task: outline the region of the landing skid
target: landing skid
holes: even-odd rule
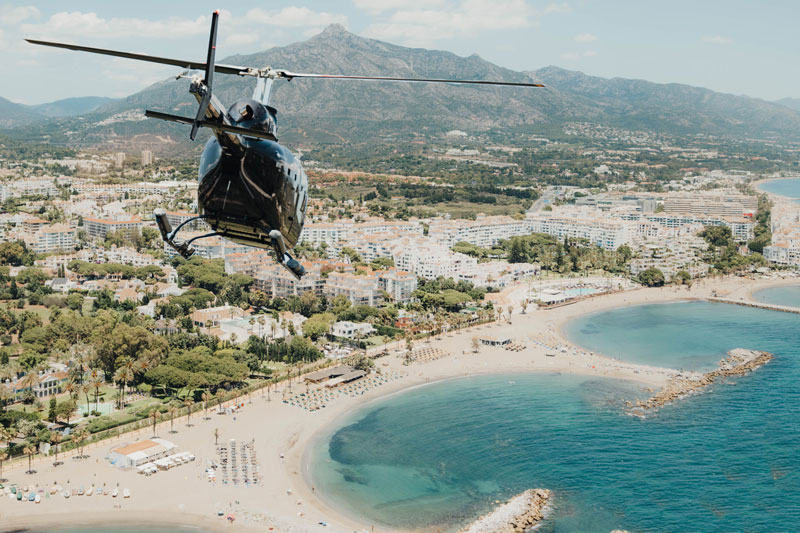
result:
[[[154,211],[154,216],[163,240],[174,249],[185,259],[189,259],[196,251],[190,244],[199,239],[215,236],[225,236],[225,233],[214,232],[194,237],[186,241],[177,241],[176,237],[179,231],[187,224],[197,220],[207,219],[207,217],[200,215],[188,219],[173,229],[164,209],[159,208]],[[305,269],[289,252],[285,244],[282,234],[277,230],[271,230],[268,234],[273,248],[280,263],[299,280],[305,273]]]

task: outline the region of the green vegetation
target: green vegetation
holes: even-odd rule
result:
[[[602,270],[614,273],[621,273],[627,271],[627,264],[631,257],[631,249],[627,246],[621,246],[617,251],[609,252],[582,239],[567,239],[562,243],[552,236],[534,233],[530,235],[513,237],[501,243],[502,248],[506,251],[509,263],[539,263],[542,269],[561,273],[582,272],[594,270]]]

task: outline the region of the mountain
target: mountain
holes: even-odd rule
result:
[[[22,104],[18,104],[10,101],[4,98],[0,97],[0,127],[6,128],[19,126],[44,119],[42,115],[26,106]]]
[[[785,106],[796,111],[800,111],[800,98],[791,98],[787,97],[776,101],[775,103]]]
[[[54,118],[80,115],[92,112],[102,105],[117,101],[113,98],[91,96],[62,99],[53,102],[29,106],[35,111],[45,116]]]
[[[678,134],[702,134],[760,137],[800,138],[800,113],[778,104],[679,84],[658,84],[640,80],[599,78],[550,66],[533,72],[517,72],[494,65],[476,55],[461,57],[449,52],[403,47],[355,35],[335,24],[309,40],[248,55],[220,58],[219,63],[282,68],[298,72],[523,81],[542,81],[548,86],[543,89],[412,83],[296,79],[291,82],[276,81],[270,103],[279,109],[279,137],[291,145],[310,141],[336,143],[380,139],[391,142],[413,139],[416,133],[435,135],[454,129],[472,132],[502,132],[516,135],[550,130],[566,122],[584,122]],[[188,81],[167,79],[121,100],[103,104],[93,112],[76,119],[67,119],[58,129],[71,134],[75,143],[130,143],[132,138],[157,150],[183,147],[189,128],[142,118],[144,109],[153,109],[193,117],[198,104],[188,92]],[[253,78],[217,75],[213,92],[228,105],[241,98],[250,98],[255,84]]]

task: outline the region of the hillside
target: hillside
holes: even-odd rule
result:
[[[4,128],[17,127],[31,122],[43,120],[44,116],[24,105],[12,102],[4,98],[0,97],[0,127]]]
[[[54,118],[75,116],[92,112],[102,105],[116,101],[116,99],[104,97],[91,96],[81,97],[69,98],[47,103],[30,106],[28,107],[45,116]]]
[[[477,56],[461,57],[448,52],[404,47],[360,37],[334,25],[309,40],[253,54],[220,59],[219,63],[274,67],[303,72],[379,75],[413,77],[467,78],[513,81],[544,81],[548,88],[540,89],[328,80],[295,80],[291,82],[276,82],[271,103],[279,109],[279,136],[287,143],[320,142],[327,143],[358,142],[382,138],[386,141],[411,140],[416,132],[434,136],[452,129],[514,133],[514,138],[525,139],[520,133],[534,133],[560,126],[563,122],[584,122],[678,134],[701,134],[800,139],[800,113],[779,104],[677,84],[658,84],[639,80],[598,78],[552,66],[530,72],[517,72],[494,65]],[[168,146],[175,151],[186,145],[187,128],[143,119],[142,112],[147,108],[193,116],[197,105],[187,90],[187,81],[170,78],[123,99],[107,103],[78,121],[69,119],[57,129],[74,131],[72,141],[92,144],[133,138],[162,150],[165,132],[176,142]],[[215,77],[215,94],[228,105],[240,98],[251,97],[254,80],[222,75]]]

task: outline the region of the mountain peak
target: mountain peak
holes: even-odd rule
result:
[[[348,31],[345,27],[338,23],[334,23],[325,28],[322,32],[316,35],[316,37],[320,38],[333,38],[347,36],[351,36],[355,35]]]

